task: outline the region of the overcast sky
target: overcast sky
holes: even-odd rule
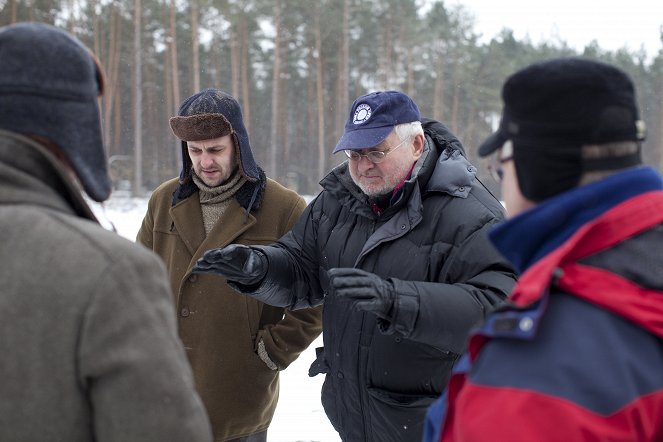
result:
[[[474,15],[476,22],[475,31],[483,35],[482,42],[486,42],[506,27],[513,30],[515,37],[519,40],[528,36],[535,45],[543,40],[550,41],[565,41],[573,48],[581,50],[594,39],[602,49],[613,50],[626,47],[630,50],[638,50],[643,46],[649,57],[655,56],[661,48],[660,29],[663,24],[663,0],[480,0],[448,0],[445,4],[452,5],[461,4]]]

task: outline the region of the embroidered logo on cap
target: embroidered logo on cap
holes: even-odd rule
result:
[[[367,121],[370,117],[372,112],[371,107],[367,104],[364,103],[357,106],[353,118],[353,124],[357,125],[358,124],[362,124]]]

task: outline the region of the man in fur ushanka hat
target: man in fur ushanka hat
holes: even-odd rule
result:
[[[159,254],[166,263],[175,297],[180,335],[192,366],[197,387],[209,414],[216,441],[266,442],[267,429],[276,407],[278,396],[278,372],[288,366],[321,332],[320,309],[306,309],[292,313],[237,294],[222,280],[215,276],[191,274],[191,268],[205,251],[231,244],[267,244],[277,240],[290,229],[306,205],[302,197],[265,176],[254,160],[239,103],[232,96],[211,87],[195,94],[182,102],[178,115],[170,119],[171,130],[182,142],[182,169],[179,176],[159,186],[153,193],[137,240]]]

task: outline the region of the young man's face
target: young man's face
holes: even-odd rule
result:
[[[189,156],[192,162],[195,174],[209,187],[216,187],[223,183],[230,178],[236,167],[235,150],[231,134],[222,137],[213,139],[187,142]]]
[[[421,155],[423,151],[423,136],[418,135],[412,139],[404,140],[403,145],[394,130],[381,144],[372,148],[357,151],[361,154],[366,154],[371,151],[376,150],[389,152],[380,163],[373,163],[367,157],[362,156],[357,159],[348,159],[349,170],[354,183],[367,195],[373,197],[387,194],[391,191],[406,178],[413,165]]]

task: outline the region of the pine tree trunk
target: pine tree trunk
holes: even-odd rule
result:
[[[179,74],[177,56],[177,43],[176,20],[176,0],[170,0],[170,44],[171,50],[170,52],[171,58],[170,62],[171,66],[171,75],[174,105],[178,107],[181,101],[180,95]]]
[[[279,118],[279,135],[281,142],[282,149],[278,161],[282,166],[281,174],[285,179],[290,159],[290,152],[288,128],[287,126],[288,120],[288,110],[289,108],[287,100],[289,83],[284,77],[280,79],[281,84],[279,88],[282,102],[283,104],[281,114]]]
[[[341,29],[339,35],[340,41],[338,55],[338,64],[335,113],[337,140],[342,135],[348,109],[349,105],[348,96],[349,92],[348,87],[349,81],[348,77],[349,73],[349,43],[348,39],[349,31],[349,0],[342,0],[342,6]]]
[[[163,87],[166,105],[166,116],[168,117],[176,115],[178,103],[175,102],[173,96],[171,62],[171,45],[166,45],[162,61],[164,68],[164,78]],[[180,156],[180,141],[173,136],[169,129],[167,139],[171,143],[168,152],[171,153],[169,163],[173,168],[176,172],[179,166]],[[163,29],[169,29],[169,23],[170,9],[165,6],[162,10],[162,17]]]
[[[17,5],[16,0],[10,0],[10,24],[13,24],[17,22]]]
[[[112,2],[111,7],[109,28],[109,43],[107,53],[107,59],[104,64],[106,67],[106,91],[104,95],[104,113],[103,111],[104,131],[108,141],[117,138],[112,136],[113,112],[118,112],[120,107],[115,105],[119,100],[118,74],[119,70],[119,60],[121,41],[119,37],[121,35],[120,28],[121,24],[118,18],[117,2]],[[119,144],[111,143],[109,150],[109,154],[114,151],[118,153]]]
[[[238,97],[240,90],[240,56],[241,46],[240,23],[243,19],[241,16],[237,16],[236,21],[231,29],[230,55],[231,83],[230,92],[234,97]]]
[[[240,30],[241,41],[240,62],[240,79],[242,99],[242,105],[244,121],[247,132],[250,133],[251,112],[250,89],[251,86],[249,74],[250,60],[249,48],[250,44],[249,40],[248,23],[248,19],[244,17],[242,18]]]
[[[325,128],[324,89],[323,67],[322,58],[322,40],[320,28],[320,4],[316,2],[315,19],[315,46],[317,55],[315,68],[316,72],[316,89],[317,107],[318,129],[317,133],[318,159],[318,177],[322,178],[326,170]]]
[[[413,63],[413,50],[411,45],[408,45],[406,52],[406,73],[407,71],[406,80],[406,93],[415,100],[415,85]]]
[[[98,59],[101,60],[100,49],[100,40],[99,21],[97,12],[96,8],[97,0],[90,0],[90,10],[92,14],[93,38],[93,50]]]
[[[461,92],[460,83],[460,68],[459,55],[456,50],[453,59],[453,66],[452,83],[453,89],[451,114],[450,125],[450,130],[455,133],[459,132],[458,131],[458,127],[460,100],[460,90]]]
[[[440,41],[440,48],[437,52],[437,59],[435,73],[436,75],[434,83],[433,98],[433,119],[443,122],[444,114],[444,84],[445,80],[444,69],[444,55],[441,48],[443,44]]]
[[[179,79],[179,74],[177,56],[177,43],[176,20],[176,0],[170,0],[170,38],[171,42],[170,47],[170,58],[172,95],[174,111],[173,114],[176,116],[181,102]],[[175,139],[175,148],[174,150],[175,164],[178,165],[181,157],[180,152],[180,148],[181,142],[177,139]]]
[[[192,81],[194,93],[200,91],[200,72],[199,49],[199,13],[198,0],[191,0],[191,30],[192,34],[191,38],[192,46]]]
[[[74,13],[76,5],[75,0],[69,0],[68,4],[69,10],[69,15],[67,19],[67,31],[71,33],[71,34],[75,34],[75,17]]]
[[[142,145],[142,44],[141,31],[142,33],[141,21],[142,9],[141,0],[135,0],[134,7],[134,81],[133,88],[134,92],[133,96],[134,118],[134,166],[133,195],[138,196],[142,195],[143,185]]]
[[[280,149],[279,142],[279,132],[281,113],[280,92],[281,58],[281,5],[280,0],[274,0],[273,13],[274,11],[274,22],[275,32],[273,66],[271,103],[272,119],[271,124],[269,166],[270,175],[274,179],[278,179],[277,160],[277,153]]]

